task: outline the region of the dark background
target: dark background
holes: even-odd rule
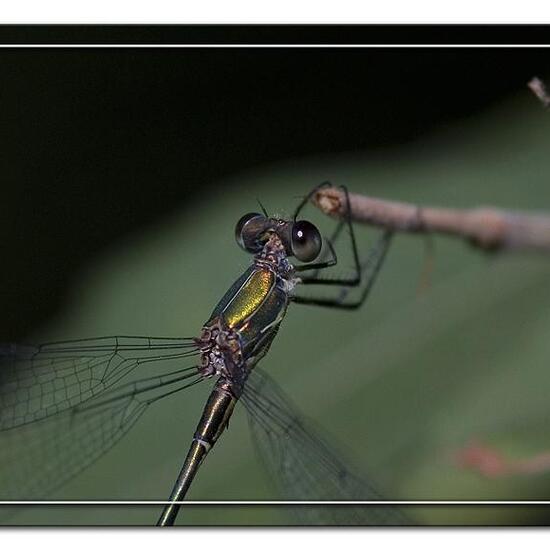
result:
[[[470,117],[511,92],[524,88],[528,79],[550,67],[548,51],[536,49],[348,49],[10,49],[0,51],[0,105],[2,197],[0,209],[2,248],[0,336],[3,340],[20,339],[42,323],[62,304],[64,293],[81,264],[109,244],[171,212],[192,205],[197,194],[223,192],[215,187],[217,179],[260,164],[307,155],[381,148],[410,141],[459,117]],[[13,38],[13,28],[3,38]]]

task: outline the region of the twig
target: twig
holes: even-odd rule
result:
[[[549,96],[543,81],[537,77],[533,77],[528,83],[527,85],[544,106],[547,109],[550,105],[550,96]]]
[[[460,237],[485,250],[524,250],[529,249],[550,253],[550,215],[539,214],[535,215],[523,212],[507,211],[489,207],[469,209],[458,209],[423,207],[412,204],[390,201],[349,193],[352,221],[388,228],[401,232],[424,233],[440,233]],[[325,188],[319,190],[312,198],[312,202],[326,214],[340,218],[346,213],[345,193],[339,188]]]

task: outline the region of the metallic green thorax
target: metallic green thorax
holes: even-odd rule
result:
[[[218,375],[220,379],[228,382],[235,397],[239,397],[250,370],[267,351],[286,312],[290,291],[293,286],[292,267],[286,258],[284,248],[275,234],[265,246],[262,252],[255,257],[253,265],[234,283],[215,308],[209,320],[205,323],[199,343],[201,351],[201,373],[206,376]]]
[[[219,323],[227,329],[235,331],[239,335],[242,357],[248,368],[252,367],[255,362],[268,350],[264,348],[269,345],[278,328],[280,322],[285,314],[288,302],[288,294],[277,278],[276,274],[268,268],[257,266],[252,266],[238,280],[239,287],[235,292],[232,288],[218,305],[207,323],[208,327],[215,323]]]

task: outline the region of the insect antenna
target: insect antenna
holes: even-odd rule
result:
[[[262,212],[266,218],[269,218],[269,215],[267,211],[264,206],[259,199],[260,198],[256,198],[256,200],[262,211]]]

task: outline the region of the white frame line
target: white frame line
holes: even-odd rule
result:
[[[508,48],[532,49],[539,48],[550,48],[550,44],[0,44],[0,49],[12,48],[17,49],[45,48],[50,49],[72,48],[77,49],[98,49],[115,48],[126,49],[133,48],[137,49],[170,48],[184,49],[189,48],[203,48],[207,49],[228,48],[233,49],[254,48],[261,49],[284,48],[306,49],[311,48],[338,48],[342,49],[363,48],[442,48],[446,49],[465,48],[485,48],[489,49]],[[197,506],[220,505],[224,506],[243,505],[398,505],[406,506],[415,505],[477,505],[481,506],[496,505],[550,505],[550,500],[484,500],[480,501],[472,500],[370,500],[348,501],[290,501],[268,500],[206,500],[198,501],[186,500],[177,502],[183,506]],[[0,500],[0,506],[39,505],[167,505],[173,502],[164,500],[49,500],[27,501],[16,500],[12,501]]]

